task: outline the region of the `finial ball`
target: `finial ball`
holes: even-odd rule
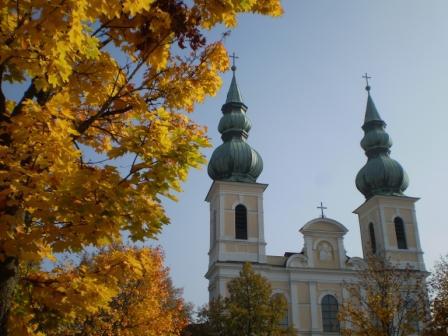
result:
[[[369,92],[371,88],[368,84],[365,88],[367,92],[368,91]]]
[[[232,64],[231,69],[234,73],[235,72],[237,68],[235,67],[237,66],[233,65]]]

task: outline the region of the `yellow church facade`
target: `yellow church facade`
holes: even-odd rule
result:
[[[299,252],[286,252],[281,256],[266,255],[266,239],[264,235],[263,195],[268,185],[256,182],[262,170],[262,157],[246,143],[251,124],[246,114],[247,106],[242,102],[235,76],[236,67],[231,67],[234,73],[226,102],[222,108],[223,115],[218,126],[224,143],[215,150],[209,163],[208,172],[213,181],[205,200],[210,204],[210,238],[209,263],[206,277],[209,281],[209,299],[227,295],[227,283],[238,275],[244,262],[250,262],[255,270],[270,281],[274,294],[283,294],[288,304],[288,311],[282,323],[294,327],[300,335],[339,335],[341,326],[337,320],[338,308],[350,295],[343,284],[356,282],[358,270],[364,265],[364,259],[357,257],[348,257],[344,245],[344,237],[348,230],[344,225],[333,219],[322,216],[311,220],[303,225],[299,231],[303,238],[303,249]],[[420,242],[414,204],[419,199],[403,195],[409,180],[401,165],[389,157],[391,144],[390,136],[384,131],[385,123],[380,117],[370,95],[370,87],[367,85],[368,97],[365,120],[363,127],[365,135],[361,143],[368,159],[366,164],[359,172],[356,181],[357,189],[366,196],[366,201],[353,212],[358,215],[364,257],[371,254],[384,256],[398,267],[410,267],[426,273]]]

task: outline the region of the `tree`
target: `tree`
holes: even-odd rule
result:
[[[232,280],[228,283],[228,288],[229,296],[225,298],[219,298],[209,304],[209,307],[202,312],[203,322],[209,330],[205,333],[209,335],[244,336],[262,336],[297,335],[292,327],[285,328],[280,325],[281,321],[287,313],[287,303],[283,295],[273,295],[271,286],[267,279],[254,271],[250,263],[245,263],[240,273],[239,277]]]
[[[435,269],[430,278],[429,283],[431,298],[430,307],[431,309],[430,318],[425,329],[425,335],[430,336],[440,336],[448,334],[448,256],[446,256],[441,258],[439,262],[435,265]]]
[[[172,286],[167,270],[163,264],[163,256],[160,249],[121,247],[116,246],[101,251],[93,256],[85,257],[79,265],[66,264],[45,273],[32,273],[35,281],[23,282],[10,317],[14,320],[9,331],[14,335],[29,334],[55,336],[80,336],[119,335],[127,336],[162,335],[178,335],[188,321],[187,308],[182,299],[179,291]],[[97,292],[92,290],[81,296],[70,293],[71,291],[84,290],[89,282],[96,283],[97,287],[108,286]],[[80,299],[90,301],[87,305],[73,300]],[[95,301],[101,301],[99,310]],[[107,282],[100,278],[107,275]]]
[[[365,269],[359,270],[357,281],[344,285],[348,293],[348,298],[340,307],[339,318],[342,323],[341,334],[347,336],[407,336],[419,331],[419,323],[425,320],[427,311],[426,307],[427,297],[424,283],[425,273],[408,268],[396,268],[389,261],[377,256],[368,256]]]
[[[172,191],[178,191],[190,168],[197,167],[205,161],[199,150],[208,145],[205,129],[191,121],[185,113],[193,111],[195,104],[216,93],[222,83],[218,74],[228,69],[228,57],[221,41],[207,42],[203,32],[221,24],[230,28],[235,26],[237,13],[252,12],[277,16],[281,14],[280,0],[198,0],[192,1],[172,0],[2,0],[0,6],[0,335],[7,335],[6,326],[14,292],[22,274],[19,270],[30,263],[39,263],[45,259],[54,259],[55,253],[82,252],[86,246],[102,247],[121,240],[123,229],[132,241],[139,241],[154,237],[168,221],[161,202],[161,196],[175,198]],[[123,161],[130,161],[127,172],[119,169]],[[77,303],[84,306],[86,300]]]

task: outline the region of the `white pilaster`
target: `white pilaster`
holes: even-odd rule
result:
[[[306,251],[308,260],[309,267],[314,267],[314,263],[313,248],[313,239],[310,237],[306,237],[305,240]]]
[[[291,272],[289,272],[289,282],[290,294],[291,310],[292,322],[293,326],[296,330],[300,330],[298,307],[298,300],[297,285],[292,281],[291,276]]]
[[[263,263],[267,262],[266,261],[265,243],[264,232],[264,216],[263,199],[263,195],[259,195],[257,198],[258,223],[258,239],[262,243],[258,245],[258,262]]]
[[[311,318],[311,327],[312,335],[316,335],[314,334],[320,331],[320,329],[318,323],[318,314],[317,291],[317,287],[316,282],[310,282],[309,285],[310,302]]]
[[[349,299],[350,298],[350,294],[347,289],[343,287],[342,290],[342,303],[346,303]],[[350,322],[344,322],[345,325],[340,326],[349,329],[352,327],[352,323]]]
[[[345,251],[343,243],[343,238],[341,237],[340,236],[337,240],[338,245],[339,257],[339,265],[341,269],[344,268],[345,268],[345,260],[346,258]]]
[[[386,252],[390,247],[389,242],[386,225],[386,220],[384,212],[384,207],[380,205],[379,208],[379,215],[380,223],[378,223],[381,231],[381,235],[383,246],[383,248]]]

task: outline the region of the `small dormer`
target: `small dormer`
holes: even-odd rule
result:
[[[348,231],[346,227],[340,223],[332,219],[323,217],[314,219],[305,224],[300,230],[304,237],[304,253],[308,260],[309,267],[337,269],[345,268],[346,256],[345,249],[343,243],[343,237]]]

